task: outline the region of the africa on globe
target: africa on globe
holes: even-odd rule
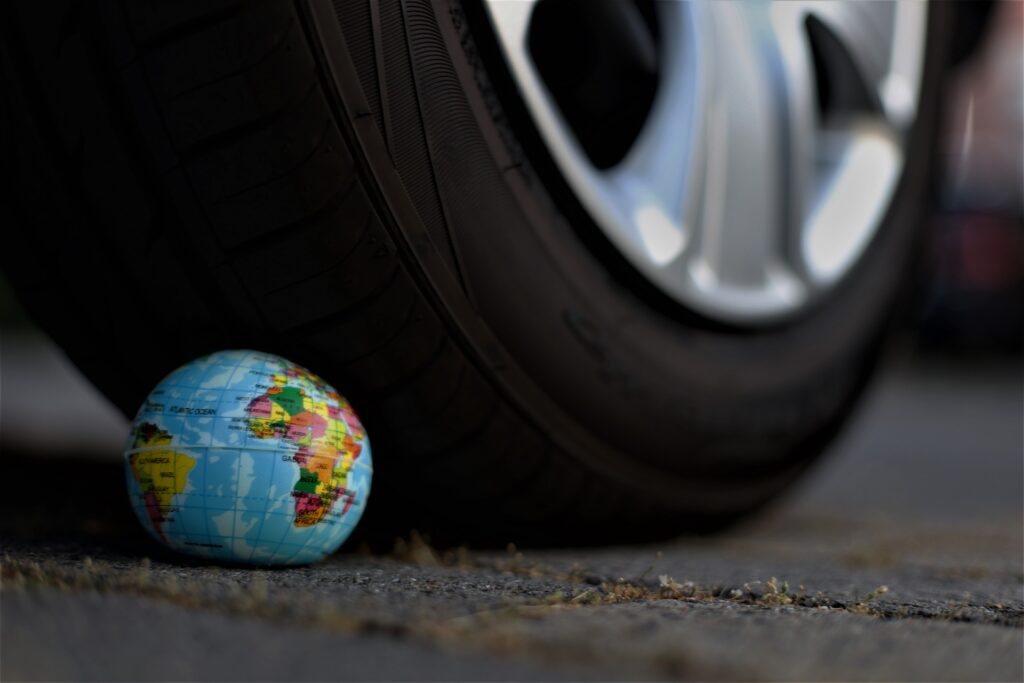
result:
[[[175,370],[150,393],[133,422],[125,456],[127,482],[132,505],[143,526],[153,537],[176,551],[223,561],[268,565],[305,564],[318,561],[338,548],[353,530],[365,508],[372,478],[371,448],[364,428],[345,398],[313,373],[278,356],[249,350],[229,350],[202,357]]]

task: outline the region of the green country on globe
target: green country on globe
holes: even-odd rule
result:
[[[370,447],[365,430],[346,399],[316,375],[280,357],[254,351],[222,351],[195,360],[174,371],[151,392],[133,422],[125,456],[127,482],[132,505],[143,526],[155,538],[175,550],[212,559],[257,564],[304,564],[316,561],[337,549],[353,530],[365,508],[373,474]]]

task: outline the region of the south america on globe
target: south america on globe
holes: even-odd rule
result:
[[[249,350],[226,350],[202,357],[173,371],[150,393],[132,424],[125,455],[126,476],[131,503],[142,525],[154,538],[176,551],[216,560],[264,565],[306,564],[320,560],[338,548],[351,533],[366,507],[372,476],[370,445],[365,430],[346,399],[313,373],[278,356]]]

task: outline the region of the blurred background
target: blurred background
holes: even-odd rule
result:
[[[965,502],[957,514],[1021,517],[1022,500],[1024,293],[1024,169],[1022,164],[1024,105],[1024,2],[998,2],[986,22],[981,46],[951,74],[948,84],[942,167],[936,170],[936,202],[929,221],[927,245],[899,331],[881,374],[850,430],[791,499],[802,501],[858,502],[866,485],[871,487],[878,512],[897,514],[925,499],[937,501],[922,508],[939,515],[944,497],[955,492]],[[0,280],[0,449],[6,455],[118,461],[128,422],[88,384],[58,349],[25,315],[4,281]],[[11,458],[3,466],[11,475]]]

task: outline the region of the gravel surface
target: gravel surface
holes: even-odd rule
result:
[[[3,550],[0,602],[0,679],[13,680],[602,680],[639,679],[762,680],[1024,680],[1024,567],[1021,367],[1002,363],[962,370],[920,364],[890,368],[835,451],[786,501],[739,529],[717,537],[681,539],[659,545],[578,550],[437,551],[416,537],[384,555],[350,550],[316,566],[282,571],[199,565],[165,553],[142,535],[124,501],[119,463],[50,452],[43,458],[7,449],[2,458],[0,534]],[[54,496],[24,484],[39,479],[39,468],[59,467],[89,495]]]

